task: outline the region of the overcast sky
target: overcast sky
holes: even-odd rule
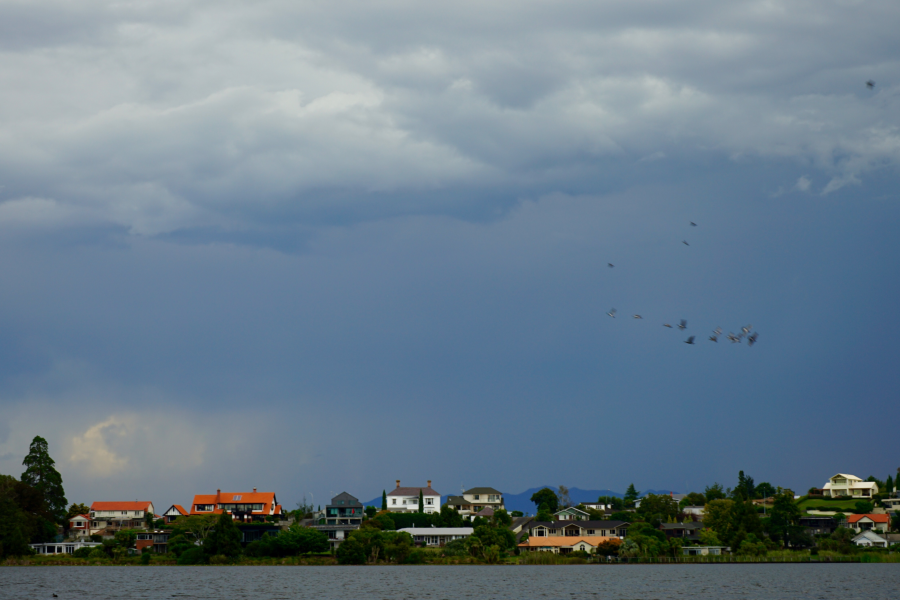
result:
[[[32,436],[47,437],[71,501],[150,499],[161,510],[201,493],[266,489],[290,509],[305,494],[319,504],[343,489],[367,501],[400,480],[447,494],[478,485],[515,493],[545,483],[581,488],[698,490],[716,481],[733,486],[738,471],[801,492],[839,472],[884,477],[900,466],[896,452],[900,278],[900,5],[895,1],[498,1],[494,2],[194,1],[0,1],[0,470],[18,476]],[[755,346],[706,339],[717,326],[736,333],[749,323],[760,338]],[[688,320],[686,331],[662,326]]]

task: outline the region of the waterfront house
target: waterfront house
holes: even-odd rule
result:
[[[699,533],[704,527],[702,522],[688,521],[684,523],[660,523],[660,530],[664,532],[668,539],[676,537],[689,541],[699,541]]]
[[[475,530],[471,527],[442,528],[434,527],[423,528],[417,527],[411,528],[404,528],[397,531],[408,533],[416,544],[431,547],[438,547],[446,545],[448,542],[469,537]]]
[[[387,507],[390,512],[418,512],[419,496],[421,491],[423,498],[423,512],[429,514],[440,511],[440,493],[432,489],[431,484],[431,480],[427,480],[427,487],[400,487],[400,480],[396,480],[396,488],[387,494]]]
[[[171,530],[147,530],[136,534],[135,548],[139,554],[145,547],[150,549],[154,553],[162,554],[168,552],[168,540],[171,534]]]
[[[823,515],[805,515],[800,517],[798,524],[806,529],[806,533],[812,536],[821,535],[829,535],[834,532],[837,527],[835,520],[831,516]]]
[[[495,489],[490,487],[475,487],[463,492],[461,496],[449,496],[445,504],[457,511],[462,516],[468,518],[472,518],[485,509],[489,509],[496,510],[505,508],[502,493]]]
[[[185,508],[180,505],[175,504],[170,507],[163,515],[163,519],[166,524],[174,522],[178,518],[184,516],[189,516],[189,512]]]
[[[684,514],[688,515],[693,519],[697,520],[701,520],[705,513],[705,506],[685,506],[680,509]]]
[[[683,555],[688,556],[719,556],[730,552],[730,547],[720,546],[686,546],[682,548]]]
[[[535,552],[539,551],[560,554],[567,554],[576,551],[590,552],[602,543],[609,542],[617,544],[622,541],[617,537],[603,536],[543,536],[539,537],[531,537],[527,540],[518,544],[519,551],[526,551]]]
[[[90,548],[94,548],[102,545],[102,543],[82,540],[68,542],[56,542],[29,544],[36,554],[44,555],[45,554],[71,554],[75,551],[85,547]]]
[[[146,514],[154,514],[153,504],[149,501],[126,501],[122,502],[93,502],[89,513],[90,521],[89,533],[110,536],[123,529],[146,529]]]
[[[879,535],[874,530],[864,530],[853,538],[852,538],[851,542],[860,547],[874,547],[885,548],[888,544],[885,538]]]
[[[69,534],[78,537],[82,537],[90,535],[90,525],[91,519],[89,515],[82,514],[80,515],[76,515],[69,519]]]
[[[868,530],[875,530],[885,532],[889,531],[890,521],[890,516],[886,514],[854,514],[846,517],[847,527],[859,533]]]
[[[345,492],[343,492],[332,498],[331,503],[325,507],[324,514],[311,526],[323,532],[328,536],[331,549],[336,549],[338,545],[348,537],[350,532],[359,528],[365,517],[364,507],[357,498]]]
[[[624,538],[626,534],[629,523],[621,521],[604,521],[581,520],[577,521],[559,521],[545,522],[531,521],[522,528],[528,531],[530,537],[576,536],[585,537],[591,537],[595,536]]]
[[[839,497],[870,498],[879,491],[876,483],[864,481],[860,478],[853,475],[839,473],[830,478],[823,488],[823,493],[824,497]]]
[[[245,522],[258,522],[265,521],[270,517],[280,520],[283,516],[282,507],[278,503],[274,492],[258,492],[256,488],[251,492],[222,493],[219,488],[216,494],[202,495],[195,495],[190,510],[190,515],[202,515],[230,513],[234,520]]]

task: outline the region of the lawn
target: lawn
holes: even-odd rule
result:
[[[800,501],[797,506],[804,512],[808,511],[809,509],[820,510],[826,509],[829,510],[841,511],[846,513],[850,513],[855,509],[857,500],[853,499],[843,500],[824,500],[820,498],[807,498]]]

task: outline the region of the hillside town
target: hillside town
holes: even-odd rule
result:
[[[530,496],[533,511],[507,510],[504,492],[490,486],[471,487],[456,495],[443,495],[430,480],[414,486],[397,480],[383,491],[380,500],[365,502],[346,490],[336,495],[323,507],[300,501],[294,509],[285,509],[274,490],[199,490],[188,502],[164,507],[147,500],[94,499],[88,504],[59,502],[63,484],[42,438],[35,438],[21,479],[0,475],[0,552],[5,559],[48,556],[100,561],[132,560],[173,564],[214,564],[257,559],[315,558],[345,564],[457,561],[500,563],[510,560],[545,561],[555,557],[607,563],[647,560],[682,560],[694,557],[758,560],[775,554],[836,559],[891,554],[900,548],[900,496],[894,476],[881,480],[839,472],[802,495],[766,482],[758,484],[741,470],[734,488],[715,483],[700,491],[641,494],[632,484],[624,494],[599,496],[595,502],[572,502],[567,486],[540,488]]]

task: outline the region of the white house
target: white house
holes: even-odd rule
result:
[[[396,488],[386,494],[387,508],[390,512],[417,512],[419,504],[419,496],[421,491],[423,498],[423,512],[428,514],[440,511],[440,494],[431,488],[431,480],[427,480],[427,487],[400,487],[400,480],[396,480]]]
[[[839,497],[843,496],[863,498],[871,498],[874,494],[878,493],[877,483],[864,481],[860,478],[853,475],[839,473],[830,478],[823,488],[823,495],[826,497]]]
[[[476,487],[462,492],[462,496],[449,496],[446,501],[446,504],[457,511],[460,515],[470,518],[476,514],[487,509],[497,510],[505,508],[502,493],[493,488],[487,487]]]
[[[887,547],[887,541],[872,530],[865,530],[860,533],[851,540],[855,545],[862,547]]]
[[[102,543],[79,540],[72,542],[53,542],[47,543],[29,544],[30,547],[35,550],[36,554],[71,554],[75,551],[85,547],[92,548],[103,545]]]
[[[405,528],[397,531],[409,533],[417,544],[424,544],[427,546],[442,546],[451,541],[459,539],[464,539],[472,535],[474,529],[470,527],[448,528],[439,528],[435,527],[421,528]]]
[[[589,520],[591,516],[589,513],[574,507],[566,507],[554,513],[555,520],[561,521],[576,520]]]
[[[854,514],[846,517],[847,527],[858,532],[869,530],[873,530],[880,531],[885,533],[889,531],[890,525],[890,516],[886,514]]]
[[[84,537],[89,535],[91,519],[89,515],[80,514],[82,515],[76,515],[69,519],[70,529],[70,534],[76,537]]]
[[[94,534],[106,530],[111,535],[115,530],[128,529],[146,529],[146,514],[155,514],[152,502],[146,501],[126,501],[122,502],[93,502],[90,509],[90,533]]]

